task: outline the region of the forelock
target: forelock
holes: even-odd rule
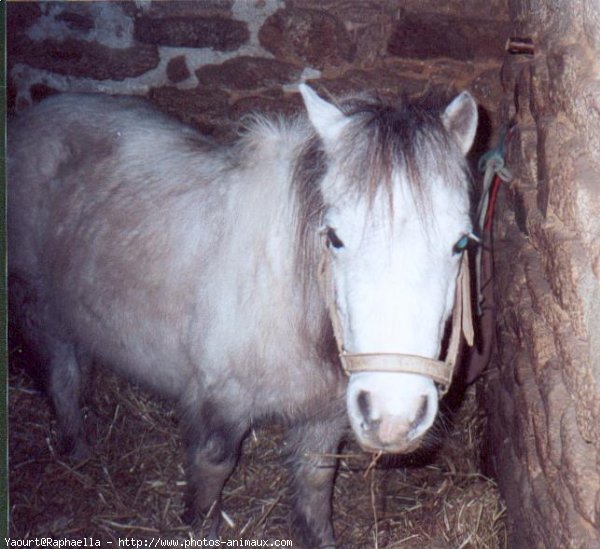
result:
[[[349,187],[348,191],[358,197],[367,196],[371,203],[382,187],[391,199],[393,195],[393,177],[395,172],[405,174],[412,194],[420,205],[425,205],[431,188],[432,177],[439,174],[447,185],[461,186],[468,180],[465,160],[455,143],[448,135],[441,121],[441,108],[404,101],[396,105],[379,100],[347,99],[340,104],[340,108],[350,119],[350,123],[342,134],[335,153]]]

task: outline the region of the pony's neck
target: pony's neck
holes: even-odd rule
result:
[[[324,329],[323,324],[327,321],[326,310],[318,284],[318,274],[320,251],[318,232],[323,208],[319,184],[325,169],[325,157],[307,120],[278,121],[274,122],[258,119],[242,141],[246,181],[240,184],[240,194],[236,193],[237,207],[243,209],[244,228],[238,229],[246,232],[247,245],[260,250],[253,271],[262,273],[261,286],[270,288],[263,297],[267,300],[280,299],[281,315],[289,315],[288,320],[294,322],[307,348],[315,349],[315,343],[321,355],[329,351],[330,330]]]

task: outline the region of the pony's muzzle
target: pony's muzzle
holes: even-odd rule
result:
[[[395,453],[407,453],[416,449],[425,434],[434,422],[438,408],[438,397],[437,390],[431,379],[421,375],[401,373],[373,373],[369,372],[351,375],[347,396],[347,405],[350,421],[358,441],[365,450]]]

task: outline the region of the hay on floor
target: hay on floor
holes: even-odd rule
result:
[[[89,404],[85,407],[87,427],[93,441],[93,457],[76,467],[56,450],[56,425],[47,399],[15,359],[9,378],[10,512],[10,534],[17,539],[53,536],[72,539],[87,537],[114,542],[123,537],[146,538],[156,537],[185,539],[193,535],[181,520],[185,489],[184,454],[175,415],[169,405],[112,375],[94,376]],[[479,473],[480,440],[483,420],[476,410],[473,396],[468,394],[440,451],[430,463],[396,466],[385,458],[375,463],[351,441],[343,447],[334,495],[334,525],[340,548],[501,548],[507,546],[504,507],[494,483]],[[223,493],[224,518],[221,538],[289,539],[286,471],[280,460],[281,433],[276,427],[253,432],[245,442],[243,457]]]

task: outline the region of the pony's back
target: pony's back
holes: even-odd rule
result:
[[[151,109],[145,101],[134,98],[65,94],[50,98],[8,122],[8,231],[11,265],[18,269],[25,250],[22,242],[45,238],[41,226],[50,221],[46,212],[77,197],[83,203],[83,193],[87,194],[86,201],[93,201],[92,194],[105,195],[124,183],[122,193],[159,192],[164,186],[158,174],[150,178],[132,177],[137,165],[145,165],[147,171],[160,155],[183,149],[195,152],[196,147],[206,149],[211,145],[198,134]],[[130,173],[123,173],[118,164],[121,159],[130,163],[124,169]],[[36,247],[44,243],[40,240],[30,244]],[[61,217],[65,219],[64,210]]]

